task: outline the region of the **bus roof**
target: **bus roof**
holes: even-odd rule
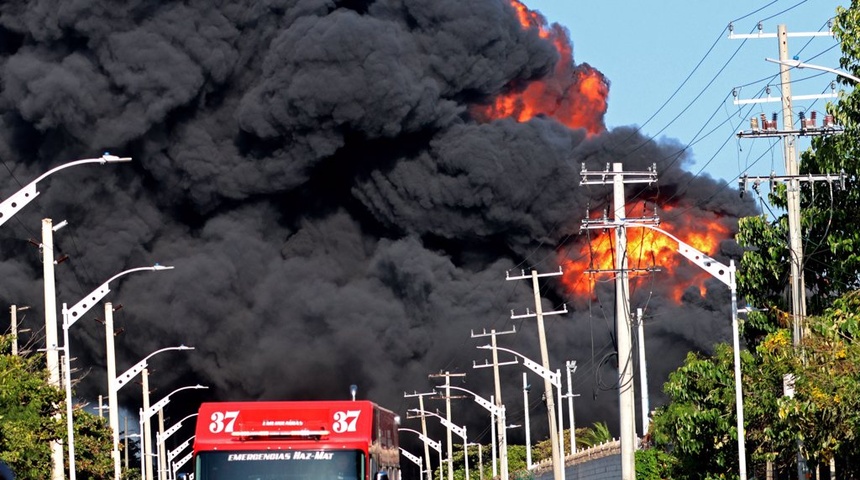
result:
[[[202,403],[199,410],[194,446],[195,453],[204,450],[236,450],[326,448],[367,448],[372,438],[374,423],[374,413],[381,408],[369,401],[267,401]]]

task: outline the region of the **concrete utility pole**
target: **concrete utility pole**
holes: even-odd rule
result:
[[[572,375],[577,369],[576,361],[566,361],[567,382],[568,388],[566,396],[568,403],[568,415],[570,419],[571,426],[569,431],[570,443],[570,454],[573,455],[576,453],[576,445],[575,420],[573,398],[580,396],[577,394],[573,394],[572,379]]]
[[[45,307],[46,357],[49,380],[49,384],[61,389],[60,380],[57,317],[56,292],[55,282],[54,263],[53,227],[51,218],[42,219],[42,241],[41,245],[44,281],[44,303]],[[63,446],[61,441],[51,442],[52,456],[52,480],[64,480]],[[57,413],[54,418],[59,421],[61,414]]]
[[[151,439],[151,425],[148,417],[144,417],[144,412],[147,412],[150,408],[149,372],[148,368],[144,368],[141,373],[143,398],[143,406],[141,410],[141,415],[143,417],[143,435],[141,453],[144,468],[141,473],[146,480],[154,480],[152,459],[153,453]]]
[[[783,141],[784,165],[786,175],[778,180],[786,182],[786,195],[789,235],[790,270],[793,340],[795,348],[800,345],[804,330],[803,323],[806,316],[806,295],[803,271],[803,252],[800,209],[800,181],[833,180],[830,176],[806,176],[800,179],[796,147],[798,135],[820,135],[835,132],[829,128],[818,128],[814,124],[807,126],[802,114],[800,129],[794,129],[792,96],[788,47],[788,37],[832,36],[832,32],[788,33],[786,26],[780,23],[775,34],[730,35],[730,38],[777,38],[779,48],[780,81],[783,122],[783,130],[777,130],[774,121],[767,125],[757,125],[757,120],[752,121],[752,133],[740,132],[739,137],[779,136]],[[797,466],[797,479],[802,480],[806,478],[807,466],[800,449],[800,443],[798,439]],[[835,97],[835,93],[829,95],[805,95],[803,99]],[[768,100],[758,99],[747,101],[736,101],[737,104]],[[747,179],[746,174],[741,181],[741,190],[743,190]],[[768,177],[773,181],[775,177]],[[764,131],[759,131],[760,126]]]
[[[433,474],[429,454],[429,442],[424,441],[424,457],[426,464],[425,472],[427,476],[427,480],[433,480],[432,475]],[[424,396],[435,396],[437,392],[421,393],[414,392],[413,394],[408,394],[404,393],[404,398],[418,397],[419,401],[419,410],[425,411],[423,399]],[[422,439],[427,438],[427,431],[426,418],[422,414],[421,419],[421,431]],[[441,461],[439,466],[441,475],[442,466]],[[441,458],[441,451],[440,453],[440,460]]]
[[[647,435],[650,422],[649,413],[649,398],[646,361],[645,346],[643,312],[643,308],[637,308],[637,334],[638,346],[637,346],[639,361],[640,387],[641,406],[642,436]]]
[[[446,416],[445,418],[448,424],[452,424],[451,417],[451,406],[450,402],[451,398],[450,391],[450,377],[465,377],[465,374],[452,374],[446,371],[445,373],[435,374],[429,375],[429,378],[434,378],[445,377],[445,383],[443,386],[445,389],[445,394],[443,398],[446,400]],[[448,475],[448,480],[453,480],[453,458],[452,431],[451,427],[446,429],[447,435],[447,451],[448,457],[447,461]],[[441,397],[432,397],[436,399]]]
[[[494,398],[496,410],[501,410],[503,406],[500,383],[498,354],[496,348],[497,345],[496,340],[496,335],[517,333],[514,327],[513,330],[498,332],[493,328],[488,334],[485,329],[481,334],[470,333],[472,338],[478,338],[490,335],[493,348],[493,361],[492,365],[494,373]],[[501,480],[508,480],[509,474],[507,455],[506,426],[506,419],[501,415],[495,415],[497,438],[493,438],[498,445],[498,453],[501,472]],[[489,365],[477,365],[473,363],[473,368],[481,368]],[[496,474],[494,466],[494,476]],[[518,363],[516,362],[506,362],[509,363]]]
[[[11,353],[13,356],[17,356],[19,351],[18,348],[19,343],[18,340],[18,333],[26,331],[30,329],[18,329],[18,320],[17,313],[23,311],[28,310],[30,306],[24,306],[10,305],[10,319],[11,323],[10,327],[13,338]]]
[[[646,172],[624,172],[622,163],[613,163],[611,174],[608,167],[602,172],[589,172],[582,168],[580,185],[599,184],[603,185],[611,183],[613,187],[613,222],[607,226],[615,229],[616,243],[615,266],[616,282],[616,329],[618,364],[619,410],[622,475],[622,480],[635,480],[635,453],[636,445],[635,418],[635,391],[633,377],[632,346],[632,334],[629,298],[629,275],[627,249],[625,184],[634,183],[653,183],[657,181],[656,166]]]
[[[559,276],[563,274],[560,266],[558,272],[539,274],[534,269],[529,276],[522,272],[522,276],[512,277],[506,271],[506,280],[519,280],[531,278],[532,282],[535,306],[535,312],[531,313],[527,310],[525,315],[511,315],[511,319],[536,317],[537,322],[542,364],[543,370],[550,371],[543,316],[548,315],[567,313],[566,304],[562,311],[543,312],[541,302],[538,278],[550,276]],[[559,446],[559,439],[551,380],[544,376],[544,384],[548,415],[549,430],[552,448],[552,453],[554,480],[562,480],[564,476],[564,455]]]

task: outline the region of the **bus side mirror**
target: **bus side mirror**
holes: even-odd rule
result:
[[[375,480],[389,480],[388,472],[384,471],[378,471],[375,476]]]

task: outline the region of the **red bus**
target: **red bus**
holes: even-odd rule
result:
[[[400,480],[398,430],[399,416],[369,401],[260,401],[203,403],[199,409],[193,451],[195,480]]]

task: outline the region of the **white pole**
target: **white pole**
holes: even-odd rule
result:
[[[575,416],[574,415],[573,401],[574,395],[572,391],[572,375],[576,370],[576,361],[568,361],[566,363],[568,392],[567,390],[568,406],[568,412],[570,419],[570,424],[571,424],[569,433],[570,441],[570,454],[574,455],[576,452]]]
[[[151,428],[149,418],[147,414],[150,408],[150,397],[148,375],[148,368],[144,368],[142,372],[143,406],[144,418],[143,422],[144,432],[144,440],[143,445],[145,451],[142,451],[145,461],[145,475],[145,480],[154,480],[153,472],[152,455]]]
[[[649,412],[649,397],[647,375],[646,357],[645,346],[644,327],[643,308],[637,308],[637,325],[638,349],[641,398],[642,434],[643,437],[647,435],[650,423]]]
[[[140,408],[139,413],[139,429],[140,471],[141,478],[145,480],[146,478],[145,474],[146,454],[145,439],[143,434],[144,430],[144,410]]]
[[[626,217],[626,208],[624,188],[623,164],[615,162],[613,166],[613,197],[614,221],[619,226],[615,228],[616,240],[615,264],[616,276],[616,318],[618,369],[619,404],[621,457],[621,480],[635,480],[635,393],[633,381],[631,353],[631,321],[629,299],[629,278],[627,252]]]
[[[42,256],[44,284],[45,325],[46,339],[46,358],[50,384],[60,389],[59,354],[57,323],[57,314],[55,284],[54,263],[53,228],[51,219],[47,218],[42,220]],[[64,480],[64,464],[62,440],[51,442],[52,456],[52,480]],[[59,412],[54,416],[59,421]]]
[[[158,413],[159,431],[157,435],[158,441],[157,449],[158,461],[158,476],[159,480],[166,480],[165,476],[166,468],[164,433],[164,419],[163,408],[159,408]]]
[[[120,440],[119,435],[119,416],[118,389],[116,377],[116,363],[113,318],[113,310],[112,303],[108,302],[105,305],[105,327],[107,366],[108,388],[109,416],[109,423],[112,435],[112,449],[111,456],[113,460],[114,468],[114,480],[120,480],[121,476],[121,469],[119,445]]]
[[[492,474],[494,478],[497,476],[497,440],[498,438],[496,430],[496,417],[492,411],[491,414],[491,420],[492,418],[491,427],[492,447]],[[494,400],[494,396],[490,395],[490,402],[495,404]]]
[[[469,464],[468,459],[468,444],[466,434],[465,436],[466,431],[466,427],[464,425],[463,429],[464,435],[463,439],[464,443],[464,453],[465,457],[464,461],[465,469],[465,479],[470,480]]]
[[[526,448],[526,465],[528,471],[532,468],[532,457],[530,431],[530,416],[529,389],[530,388],[527,382],[527,373],[523,371],[523,386],[524,408],[525,420],[524,427],[525,425]]]
[[[497,425],[496,430],[497,434],[499,465],[501,472],[501,480],[509,480],[509,472],[507,456],[507,446],[506,419],[500,414],[496,419]],[[491,332],[492,352],[494,376],[494,397],[495,405],[500,412],[503,407],[500,383],[498,354],[496,336],[496,332],[493,328]]]
[[[561,376],[560,369],[556,369],[556,374],[558,379],[557,398],[558,405],[557,406],[559,421],[559,430],[558,434],[559,446],[559,456],[561,463],[561,479],[564,480],[566,476],[566,462],[563,431],[564,427],[563,411],[562,390],[563,386],[561,380]]]
[[[734,270],[734,261],[730,263],[731,287],[733,341],[734,369],[737,418],[738,451],[739,465],[739,475],[741,480],[746,480],[747,476],[746,468],[745,445],[744,416],[742,390],[741,362],[740,357],[739,331],[737,301],[736,282]]]
[[[552,450],[554,480],[562,480],[563,476],[563,454],[559,447],[559,441],[555,418],[556,414],[553,396],[553,385],[548,377],[544,377],[544,389],[547,406],[549,430]],[[532,280],[537,324],[542,363],[542,367],[546,372],[550,372],[543,314],[538,281],[538,274],[536,270],[531,270],[531,276]]]
[[[68,450],[69,480],[76,480],[75,453],[74,436],[72,386],[71,388],[69,333],[69,321],[66,304],[64,302],[62,307],[63,317],[63,322],[64,360],[65,365],[64,372],[66,399],[67,432],[68,440]]]

